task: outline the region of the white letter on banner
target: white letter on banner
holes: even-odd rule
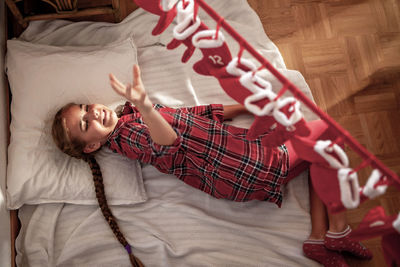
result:
[[[303,118],[302,114],[300,110],[300,103],[293,97],[287,97],[283,99],[279,98],[278,97],[277,103],[273,112],[273,115],[276,121],[286,127],[289,127],[295,124],[300,120]],[[294,102],[294,105],[288,110],[293,112],[289,118],[285,113],[284,113],[280,111],[280,109],[288,104]]]
[[[188,17],[193,17],[194,15],[194,1],[192,0],[187,0],[188,3],[184,9],[183,2],[184,1],[179,1],[177,5],[177,22],[178,24],[185,20]]]
[[[360,198],[359,191],[360,191],[357,174],[354,172],[350,174],[350,172],[353,170],[349,168],[343,168],[338,170],[338,176],[339,184],[340,188],[341,200],[344,206],[348,209],[352,209],[358,207],[358,206],[360,202]]]
[[[258,93],[261,91],[271,91],[272,93],[272,86],[270,82],[260,77],[259,75],[255,74],[251,71],[249,71],[242,75],[241,76],[239,80],[242,85],[248,89],[253,93]]]
[[[226,70],[230,75],[235,76],[241,76],[245,74],[248,70],[244,70],[239,67],[238,69],[238,59],[239,58],[235,57],[229,63],[226,68]],[[249,60],[242,58],[240,60],[240,64],[246,67],[250,70],[252,71],[256,70],[256,67],[254,63]]]
[[[333,143],[329,140],[324,141],[320,140],[318,140],[314,146],[314,150],[324,158],[329,164],[332,168],[337,169],[344,168],[349,166],[349,162],[348,158],[346,154],[342,149],[341,147],[336,144],[333,144],[333,146],[329,146]],[[328,154],[327,152],[336,154],[340,160],[340,162],[334,157]]]
[[[175,26],[173,30],[173,35],[175,39],[180,40],[184,40],[188,38],[190,36],[197,30],[200,25],[201,22],[199,18],[197,16],[196,18],[196,22],[190,26],[189,26],[193,19],[193,17],[189,16],[183,21]]]
[[[380,179],[380,178],[382,175],[379,170],[375,169],[374,169],[369,177],[367,182],[362,191],[363,194],[369,198],[372,199],[385,193],[388,186],[387,185],[383,185],[377,186],[375,189],[375,186]]]
[[[251,95],[246,98],[244,102],[245,107],[252,113],[258,116],[262,116],[271,115],[272,112],[275,106],[276,102],[272,101],[276,96],[272,91],[271,91],[264,90],[257,93]],[[263,108],[251,103],[261,100],[263,99],[268,99],[272,102],[267,103]]]
[[[216,48],[222,46],[225,41],[225,38],[222,32],[218,32],[218,39],[214,39],[214,38],[216,34],[216,30],[204,30],[196,33],[192,38],[192,42],[195,47],[200,48]]]
[[[244,102],[245,106],[249,111],[258,116],[263,116],[270,115],[276,104],[273,100],[275,99],[276,95],[272,90],[272,86],[270,82],[262,78],[255,74],[251,71],[245,73],[241,76],[239,80],[241,84],[252,92],[253,94],[247,97]],[[263,108],[251,103],[257,101],[261,100],[263,99],[267,99],[271,102],[267,103]]]

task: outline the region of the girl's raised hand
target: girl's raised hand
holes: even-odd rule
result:
[[[139,109],[141,113],[152,110],[152,103],[148,97],[141,79],[139,66],[135,64],[133,67],[133,85],[129,84],[125,85],[123,84],[112,74],[109,75],[110,83],[115,92],[120,95],[124,97],[131,102]]]
[[[140,75],[140,70],[138,66],[134,64],[133,71],[133,78],[134,76],[133,86],[129,84],[125,86],[119,81],[116,78],[113,74],[110,74],[110,83],[115,92],[120,95],[126,98],[136,106],[141,114],[144,121],[148,128],[151,137],[154,142],[161,145],[172,145],[178,136],[169,123],[162,117],[160,113],[155,110],[145,91]]]

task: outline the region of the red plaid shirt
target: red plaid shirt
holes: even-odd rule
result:
[[[273,202],[280,206],[282,201],[282,194],[279,186],[285,182],[288,172],[289,159],[285,146],[274,148],[266,148],[261,145],[261,138],[249,141],[245,137],[248,130],[223,123],[223,105],[210,105],[175,109],[158,105],[154,106],[169,123],[177,133],[178,137],[172,145],[166,146],[158,145],[152,141],[147,127],[144,123],[138,110],[130,104],[127,103],[113,133],[109,137],[106,144],[112,151],[154,166],[161,172],[175,175],[184,182],[217,198],[227,199],[235,201],[264,200]]]

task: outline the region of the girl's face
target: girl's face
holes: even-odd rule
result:
[[[88,105],[83,104],[79,105],[73,105],[64,112],[63,117],[65,120],[68,133],[71,139],[77,139],[83,141],[89,149],[83,152],[88,153],[95,151],[106,142],[107,138],[115,128],[118,118],[115,112],[104,105],[98,104],[94,104]]]

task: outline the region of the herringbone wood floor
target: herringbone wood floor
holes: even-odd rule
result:
[[[247,0],[259,15],[266,33],[279,48],[288,68],[298,70],[302,73],[310,87],[317,104],[348,131],[365,147],[396,173],[400,174],[400,7],[400,0]],[[346,212],[351,227],[356,228],[366,213],[373,207],[382,205],[389,216],[400,212],[400,192],[390,187],[386,194],[374,200],[365,202],[359,208]],[[351,257],[345,257],[350,266],[365,266],[380,267],[385,265],[379,238],[374,238],[363,243],[374,252],[374,258],[370,261],[361,261]],[[121,17],[125,17],[136,8],[132,0],[121,0]],[[362,161],[352,150],[347,151],[354,167]],[[83,19],[103,21],[112,21],[113,17],[97,16]],[[364,185],[370,169],[361,170],[360,184]],[[17,35],[22,29],[14,24],[14,34]],[[79,0],[84,4],[93,0]]]
[[[395,0],[247,0],[259,16],[267,34],[279,48],[288,68],[298,70],[303,74],[311,89],[317,104],[348,131],[365,147],[396,173],[400,175],[400,20],[400,1]],[[365,202],[359,208],[346,212],[351,227],[356,228],[366,213],[374,206],[382,205],[389,216],[400,212],[400,192],[391,187],[386,194],[374,200]],[[374,238],[363,243],[374,252],[373,261],[362,261],[349,257],[345,257],[350,266],[369,266],[380,267],[385,265],[380,244],[380,238]],[[353,151],[347,151],[354,167],[362,161]],[[360,183],[364,184],[369,173],[370,168],[361,172]]]

